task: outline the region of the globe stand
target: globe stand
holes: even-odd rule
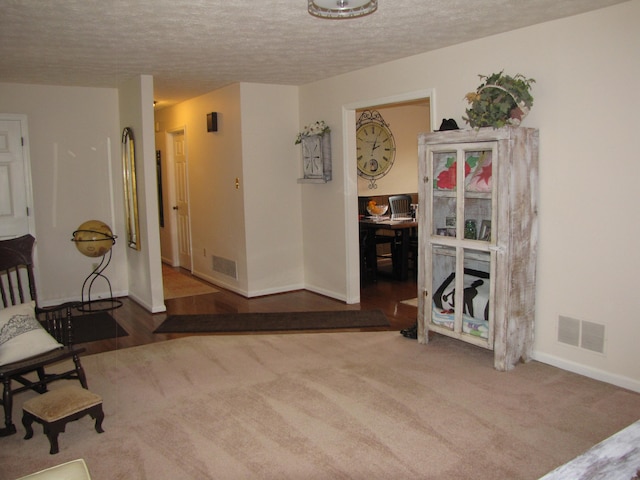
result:
[[[110,263],[112,254],[112,250],[110,250],[103,256],[101,261],[91,274],[87,276],[83,283],[82,290],[82,303],[77,308],[78,311],[85,312],[95,312],[111,310],[121,307],[123,304],[121,300],[113,297],[111,284],[108,278],[102,273]],[[91,291],[94,283],[97,278],[103,278],[107,283],[109,291],[109,297],[91,300]],[[109,303],[109,306],[96,307],[98,303]]]
[[[112,251],[112,247],[115,243],[116,236],[112,232],[108,225],[98,220],[90,220],[82,224],[73,234],[72,242],[75,242],[77,248],[83,255],[94,258],[102,257],[100,262],[86,278],[83,283],[82,290],[82,303],[75,308],[82,312],[97,312],[111,310],[118,308],[122,306],[122,301],[114,299],[111,284],[109,280],[103,273],[111,261]],[[99,277],[106,281],[109,291],[109,297],[105,298],[91,299],[91,293],[94,283]],[[104,304],[99,307],[98,304]]]

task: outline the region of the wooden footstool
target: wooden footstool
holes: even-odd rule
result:
[[[50,454],[58,454],[58,434],[65,431],[66,423],[74,421],[88,414],[95,420],[95,430],[99,433],[103,433],[102,424],[104,417],[102,406],[102,400],[100,396],[76,385],[71,385],[50,391],[26,401],[23,405],[23,413],[22,422],[26,430],[25,439],[30,439],[33,435],[32,423],[35,421],[43,425],[43,430],[50,442]]]

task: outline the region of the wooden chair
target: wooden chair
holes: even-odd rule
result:
[[[405,194],[398,195],[393,195],[389,197],[389,207],[392,219],[411,217],[412,214],[411,209],[411,205],[413,202],[411,195]],[[412,231],[410,235],[409,244],[410,260],[410,264],[413,268],[414,274],[417,274],[418,240],[417,231]],[[398,244],[394,244],[394,248],[398,248]]]
[[[45,353],[34,355],[0,366],[0,379],[3,385],[2,404],[4,408],[5,418],[5,428],[0,429],[0,436],[6,436],[16,433],[16,428],[12,421],[13,395],[17,393],[31,389],[41,394],[47,392],[47,384],[62,379],[78,379],[83,388],[87,388],[86,378],[78,355],[87,349],[73,346],[72,341],[71,313],[75,303],[69,303],[55,307],[39,308],[37,304],[36,288],[33,270],[32,252],[35,240],[30,234],[18,238],[0,241],[0,292],[1,298],[0,311],[17,305],[35,302],[35,314],[37,319],[44,328],[61,346]],[[46,373],[45,368],[66,359],[72,359],[74,367],[69,370],[61,373]],[[14,387],[14,382],[20,385]]]

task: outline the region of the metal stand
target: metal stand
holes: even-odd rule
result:
[[[112,251],[111,249],[103,256],[99,265],[94,269],[92,273],[87,276],[83,283],[82,292],[82,303],[76,309],[82,312],[95,312],[111,310],[118,308],[122,306],[122,302],[113,296],[111,285],[109,279],[101,273],[107,268],[111,260]],[[107,283],[109,290],[109,297],[91,300],[91,290],[95,281],[99,277],[103,278]],[[100,306],[95,306],[100,303],[108,303],[108,305]]]

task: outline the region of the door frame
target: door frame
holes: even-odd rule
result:
[[[434,130],[434,121],[436,117],[436,96],[434,87],[387,97],[374,98],[343,105],[342,109],[343,145],[343,173],[345,180],[345,217],[344,221],[345,229],[346,261],[346,304],[360,303],[359,231],[357,222],[352,220],[358,218],[358,198],[356,158],[356,110],[371,108],[392,104],[409,102],[429,98],[430,102],[430,128]]]
[[[184,137],[185,158],[187,173],[189,164],[188,157],[187,132],[186,126],[182,126],[165,131],[166,165],[167,189],[167,196],[166,200],[168,208],[169,215],[165,215],[165,220],[169,226],[169,235],[171,246],[171,255],[170,262],[172,266],[176,266],[180,263],[179,258],[178,238],[177,213],[173,208],[176,202],[174,142],[174,136],[181,133]],[[193,265],[192,236],[191,215],[189,210],[189,237],[190,265],[188,265],[188,270],[192,273]],[[190,211],[190,195],[189,186],[187,180],[187,195]],[[179,265],[183,268],[187,268],[185,265]]]
[[[18,114],[0,113],[0,120],[9,121],[19,121],[20,123],[22,142],[22,151],[24,171],[24,178],[25,198],[29,212],[27,219],[28,233],[37,238],[36,235],[32,179],[32,174],[30,158],[29,140],[28,121],[27,114]]]
[[[25,188],[25,201],[28,209],[27,222],[27,227],[28,231],[22,234],[29,234],[37,239],[35,224],[35,210],[33,196],[32,172],[30,158],[28,122],[28,118],[26,114],[18,114],[0,113],[0,120],[5,121],[19,121],[20,125],[22,146],[22,157],[24,172],[24,184],[20,186]],[[37,242],[34,244],[32,257],[36,289],[41,290],[39,271],[39,266],[37,250],[38,249]]]

